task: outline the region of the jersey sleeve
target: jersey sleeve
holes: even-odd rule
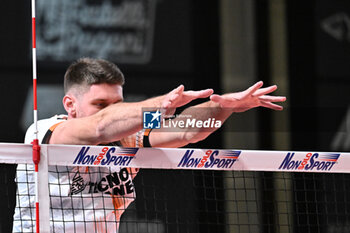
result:
[[[39,143],[43,144],[44,143],[48,143],[48,142],[53,131],[56,126],[61,123],[67,119],[65,115],[57,115],[50,118],[41,120],[38,121],[38,137]],[[35,132],[35,127],[33,123],[27,130],[25,135],[25,139],[24,143],[26,144],[30,144],[35,138],[36,137]]]

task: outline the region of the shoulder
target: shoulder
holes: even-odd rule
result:
[[[67,116],[65,115],[56,115],[50,118],[44,119],[38,121],[38,137],[40,144],[46,134],[50,129],[52,127],[57,124],[66,120],[67,120]],[[35,125],[33,124],[27,129],[25,137],[25,142],[26,144],[30,144],[35,137]]]

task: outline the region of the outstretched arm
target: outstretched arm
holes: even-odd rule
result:
[[[49,144],[82,144],[95,145],[120,140],[120,139],[135,133],[142,129],[142,108],[145,107],[156,110],[159,109],[164,108],[166,114],[172,113],[173,109],[184,105],[198,98],[208,98],[214,91],[210,89],[199,91],[184,91],[184,86],[182,85],[165,95],[148,99],[144,101],[132,103],[117,103],[110,105],[93,115],[86,117],[70,119],[57,126],[52,135]]]
[[[183,116],[189,116],[193,119],[204,121],[208,119],[214,119],[224,123],[227,118],[234,112],[243,112],[256,107],[264,107],[276,110],[283,110],[283,107],[274,102],[284,102],[287,98],[283,96],[274,96],[268,95],[277,89],[277,86],[270,86],[262,89],[263,83],[261,80],[246,90],[241,92],[224,94],[224,95],[210,95],[210,101],[186,109],[180,114]],[[184,146],[190,143],[194,143],[205,139],[218,128],[216,126],[207,128],[202,127],[198,128],[194,127],[188,127],[172,129],[161,129],[153,130],[150,135],[150,142],[153,147],[179,147]],[[177,118],[170,120],[173,122],[184,120],[185,118]]]

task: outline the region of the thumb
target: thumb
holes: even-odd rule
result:
[[[180,84],[182,85],[180,85],[171,92],[178,94],[179,94],[183,92],[184,90],[184,85]]]
[[[220,95],[214,94],[210,96],[210,100],[214,101],[215,102],[220,103],[222,99],[222,97]]]

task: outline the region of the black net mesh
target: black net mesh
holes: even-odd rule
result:
[[[116,173],[97,170],[86,170],[86,166],[66,173],[66,168],[56,169],[55,174],[63,173],[72,176],[75,183],[60,184],[51,182],[50,191],[56,188],[55,195],[51,195],[51,232],[89,232],[152,233],[197,233],[236,232],[240,233],[251,232],[288,232],[333,233],[350,231],[349,218],[350,203],[349,174],[315,173],[254,172],[242,171],[213,171],[141,169],[134,178],[132,171],[127,175],[125,170],[120,170]],[[26,222],[35,220],[33,204],[21,201],[25,195],[34,200],[34,194],[30,191],[33,184],[29,175],[26,179],[17,180],[18,189],[26,187],[30,192],[17,192],[17,208],[30,208],[29,214],[21,214],[19,219],[15,219],[15,224]],[[136,199],[133,191],[130,197],[122,197],[127,193],[126,184],[133,177],[132,190],[136,190]],[[2,194],[7,202],[6,210],[10,212],[11,208],[11,192]],[[102,222],[100,217],[112,213],[112,218]],[[119,196],[118,203],[111,201],[113,193]],[[89,180],[84,179],[79,176],[87,175]],[[113,228],[107,228],[111,223]],[[61,185],[68,185],[64,189]]]

